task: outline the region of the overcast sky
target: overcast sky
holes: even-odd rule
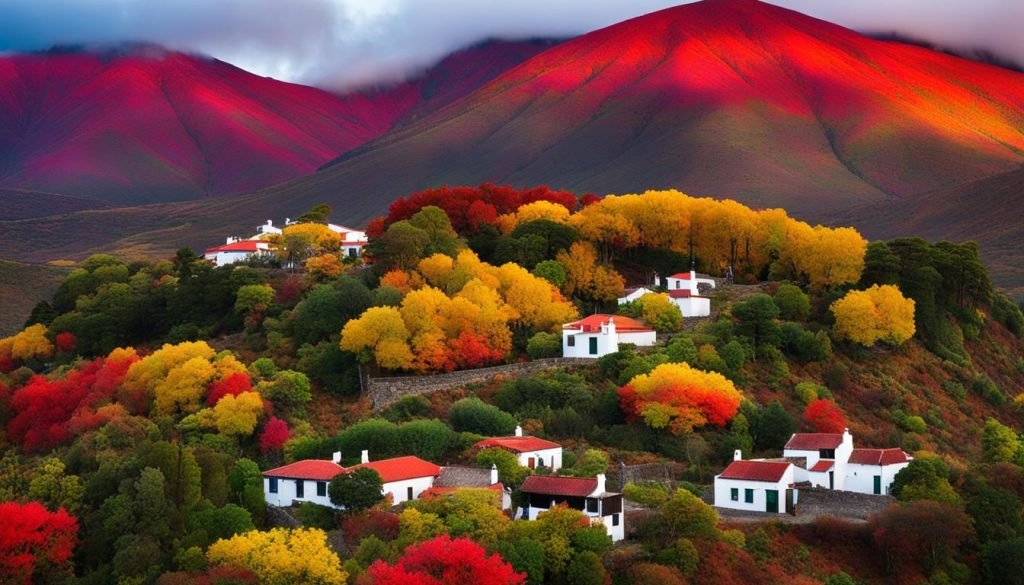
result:
[[[57,44],[144,41],[211,55],[257,73],[281,79],[336,88],[397,79],[432,63],[453,50],[486,38],[570,37],[629,18],[686,1],[677,0],[0,0],[0,51],[37,50]],[[1024,62],[1024,0],[771,0],[776,3],[865,32],[896,32],[960,50],[984,49],[1019,62]]]

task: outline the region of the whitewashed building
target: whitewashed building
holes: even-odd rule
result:
[[[394,505],[413,500],[419,499],[423,492],[433,486],[435,480],[440,473],[440,466],[426,461],[414,456],[406,456],[376,461],[369,461],[368,452],[364,450],[362,454],[362,463],[349,469],[368,468],[377,471],[383,481],[383,491],[386,496],[390,496]]]
[[[264,493],[267,504],[279,507],[286,507],[305,502],[311,502],[325,506],[334,507],[329,498],[327,488],[330,481],[335,477],[346,472],[345,468],[340,465],[340,453],[335,453],[334,460],[303,460],[263,472]]]
[[[562,468],[562,458],[563,452],[561,444],[531,436],[523,436],[521,426],[517,426],[513,437],[499,437],[482,440],[475,444],[476,449],[493,448],[500,448],[516,454],[519,464],[530,469],[546,468],[552,472],[555,472]]]
[[[734,461],[721,473],[714,478],[714,503],[716,507],[748,511],[785,514],[794,512],[798,496],[795,485],[803,479],[800,469],[791,462],[783,460],[743,460],[741,452],[737,450],[734,454]]]
[[[219,267],[245,261],[251,258],[266,255],[272,255],[275,247],[272,243],[258,239],[242,240],[232,237],[228,237],[225,245],[205,249],[204,258]]]
[[[578,321],[563,325],[563,357],[574,357],[596,358],[619,351],[619,343],[627,343],[642,347],[653,346],[656,342],[656,331],[633,319],[623,316],[595,314]]]
[[[701,317],[710,315],[710,298],[701,294],[701,287],[712,289],[716,287],[715,281],[710,278],[697,277],[696,271],[692,270],[688,272],[678,273],[665,278],[667,290],[671,301],[679,307],[683,317]]]
[[[812,486],[840,490],[844,490],[847,476],[847,463],[854,449],[852,436],[847,428],[843,433],[794,433],[784,447],[783,458],[806,458],[805,468],[808,473],[808,480]]]
[[[894,478],[899,471],[907,467],[913,458],[901,449],[895,448],[888,449],[853,449],[846,466],[845,490],[867,494],[884,495],[889,495]]]
[[[536,520],[540,514],[559,504],[565,504],[569,507],[580,511],[590,518],[592,523],[603,525],[614,543],[624,539],[625,523],[622,494],[607,492],[605,474],[599,474],[594,478],[582,478],[532,475],[526,478],[519,491],[527,496],[527,504],[522,513],[521,518],[527,520]]]
[[[618,305],[623,305],[637,300],[646,294],[654,292],[645,287],[637,287],[635,288],[631,288],[625,289],[625,295],[617,299]]]

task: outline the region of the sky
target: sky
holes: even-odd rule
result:
[[[516,39],[539,37],[567,38],[680,3],[686,0],[0,0],[0,52],[38,50],[59,44],[100,44],[133,41],[155,42],[172,49],[208,54],[264,76],[336,89],[397,81],[415,73],[455,50],[487,38]],[[1024,0],[770,0],[778,4],[864,32],[901,34],[960,51],[981,49],[1024,64],[1024,36],[1019,29],[1024,20]]]

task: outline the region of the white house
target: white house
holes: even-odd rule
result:
[[[291,506],[298,502],[310,502],[336,508],[330,501],[327,489],[328,483],[336,476],[347,471],[339,464],[341,453],[336,453],[333,461],[321,460],[303,460],[263,472],[264,493],[267,504],[279,507]]]
[[[683,317],[701,317],[710,315],[710,298],[701,295],[700,287],[704,286],[712,289],[716,287],[714,279],[698,277],[695,270],[687,272],[679,273],[666,277],[666,286],[671,301],[679,307]]]
[[[282,229],[274,226],[272,220],[268,219],[266,223],[256,227],[257,234],[249,239],[257,239],[266,235],[279,235],[282,233]],[[290,222],[286,218],[286,226]]]
[[[594,478],[582,478],[532,475],[527,477],[519,491],[527,496],[527,504],[520,518],[528,520],[536,520],[538,515],[562,503],[573,509],[579,510],[589,517],[594,524],[602,524],[614,542],[623,540],[625,526],[622,495],[605,491],[605,474],[599,474]]]
[[[477,449],[490,448],[501,448],[516,454],[520,465],[531,469],[540,468],[546,468],[553,472],[555,472],[562,467],[562,448],[560,444],[530,436],[523,436],[521,426],[517,426],[513,437],[502,437],[485,439],[475,444]]]
[[[619,351],[619,343],[630,343],[639,346],[653,346],[656,342],[656,331],[629,317],[600,314],[595,314],[578,321],[563,325],[563,357],[579,357],[596,358]]]
[[[741,452],[737,450],[734,454],[734,461],[720,474],[714,477],[714,503],[716,507],[756,512],[779,513],[790,513],[794,511],[797,500],[796,484],[802,480],[802,470],[789,461],[779,460],[743,460]]]
[[[637,287],[635,288],[629,288],[625,289],[625,296],[617,298],[618,305],[623,305],[635,301],[646,294],[651,293],[651,290],[645,287]]]
[[[204,258],[219,267],[244,261],[251,257],[272,254],[275,247],[272,243],[258,239],[244,240],[228,237],[225,245],[205,249]]]
[[[429,489],[422,493],[421,498],[443,497],[452,493],[459,489],[469,488],[490,489],[500,494],[499,500],[502,511],[511,509],[511,493],[499,480],[499,475],[496,466],[492,465],[491,469],[456,466],[447,466],[441,467],[439,475]]]
[[[383,481],[383,491],[385,496],[390,495],[394,505],[419,498],[423,492],[433,486],[435,480],[440,473],[440,466],[426,461],[414,456],[406,456],[376,461],[369,461],[368,452],[363,450],[361,463],[348,469],[369,468],[377,471]]]
[[[853,449],[846,467],[845,490],[868,494],[889,495],[893,480],[898,472],[908,466],[913,458],[901,449],[895,448],[888,449]]]
[[[847,476],[847,463],[853,450],[853,438],[846,428],[843,433],[794,433],[784,447],[783,458],[806,458],[807,479],[813,486],[839,490],[843,490]]]

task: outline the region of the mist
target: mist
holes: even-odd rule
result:
[[[529,0],[510,2],[483,2],[471,0],[181,0],[0,0],[0,52],[42,50],[58,44],[101,44],[134,41],[158,43],[171,49],[208,54],[261,75],[338,90],[371,84],[385,84],[406,78],[451,52],[484,39],[567,38],[684,2],[668,0]],[[1018,30],[1024,19],[1024,3],[1019,0],[771,0],[777,4],[866,33],[896,34],[960,52],[985,51],[1017,63],[1024,62],[1024,37]]]

